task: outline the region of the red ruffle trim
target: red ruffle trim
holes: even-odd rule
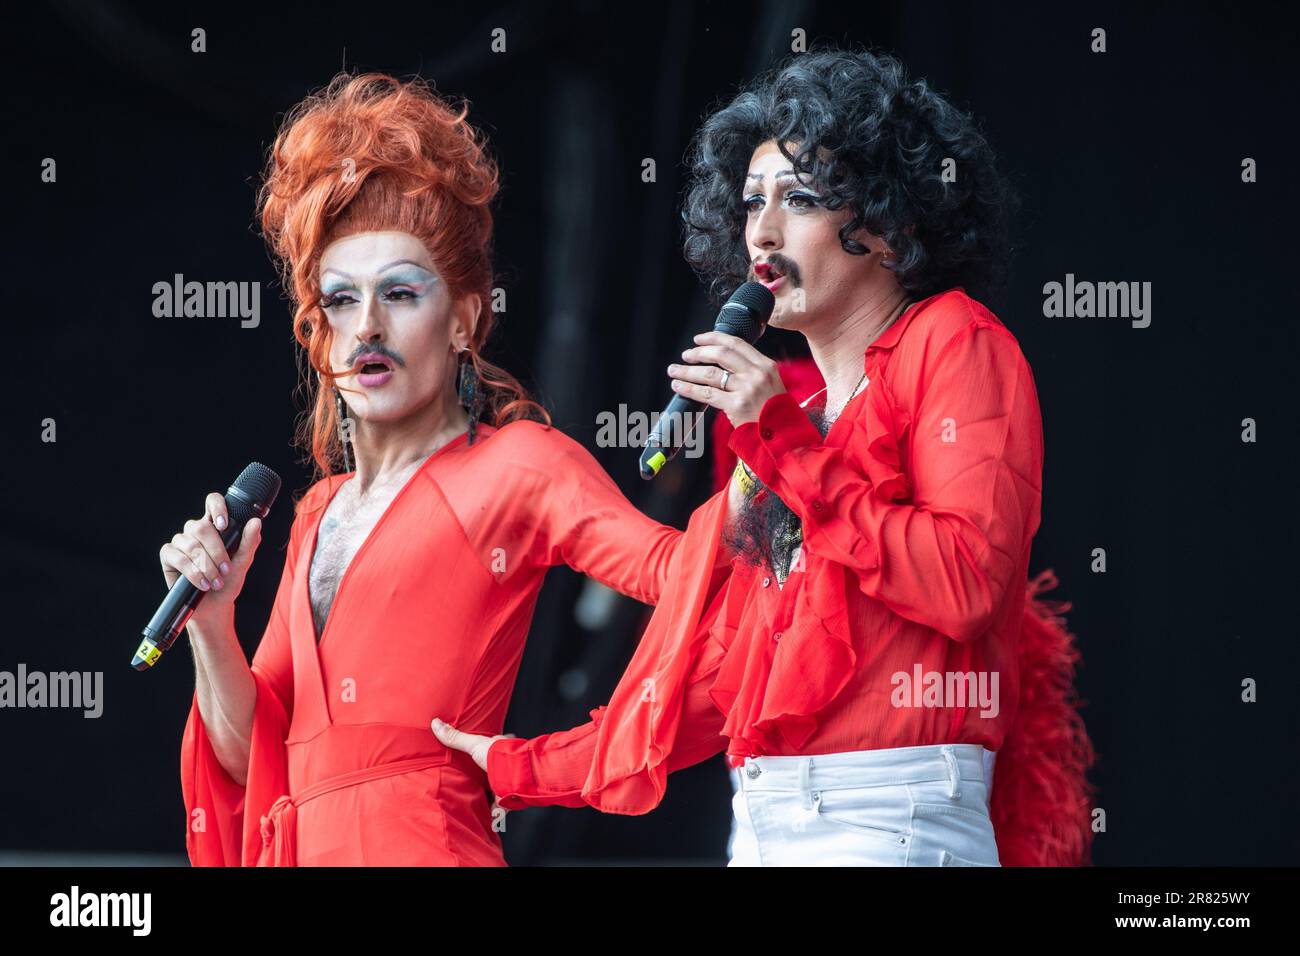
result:
[[[666,762],[677,735],[686,687],[723,600],[728,567],[715,568],[715,560],[727,507],[727,490],[717,493],[693,514],[684,536],[671,559],[665,589],[633,655],[598,725],[591,768],[581,794],[583,801],[606,813],[643,814],[661,802],[667,783]]]
[[[714,702],[726,718],[723,732],[730,740],[732,753],[764,754],[802,747],[818,728],[818,713],[831,703],[846,686],[856,669],[857,656],[851,641],[847,617],[844,572],[830,573],[824,589],[801,588],[789,627],[776,642],[771,634],[737,615],[751,587],[753,570],[736,568],[722,614],[726,626],[734,628],[734,636],[709,692]]]
[[[724,732],[732,741],[732,751],[759,754],[803,746],[819,727],[817,714],[831,704],[850,680],[858,665],[847,622],[846,573],[828,574],[822,589],[801,588],[790,629],[783,634],[779,647],[773,647],[772,636],[753,627],[742,627],[738,615],[752,579],[738,571],[730,586],[723,618],[737,632],[710,692],[716,705],[727,718]],[[884,501],[905,501],[913,491],[902,469],[901,451],[911,420],[891,399],[878,362],[869,369],[861,414],[853,416],[852,427],[864,432],[864,442],[848,441],[846,447],[866,447],[866,456],[856,464],[865,470],[874,494]]]

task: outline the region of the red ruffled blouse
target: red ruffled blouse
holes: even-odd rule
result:
[[[738,426],[728,444],[803,521],[802,553],[782,587],[768,568],[716,561],[728,493],[721,490],[697,510],[668,570],[667,584],[636,653],[608,705],[594,709],[587,725],[534,738],[499,740],[489,750],[488,780],[501,805],[509,809],[545,804],[592,805],[608,812],[645,813],[662,799],[667,773],[725,749],[733,766],[747,755],[813,754],[948,743],[974,743],[999,751],[1019,704],[1018,644],[1025,607],[1030,543],[1039,526],[1043,453],[1041,416],[1032,372],[1013,334],[985,307],[956,287],[914,304],[865,350],[866,387],[844,408],[824,438],[787,392],[769,398],[756,421]]]

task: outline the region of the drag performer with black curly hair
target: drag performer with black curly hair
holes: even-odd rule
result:
[[[660,802],[669,771],[724,750],[740,772],[732,864],[973,865],[1082,862],[1087,855],[1090,747],[1070,694],[1074,649],[1052,607],[1033,600],[1051,573],[1027,583],[1030,546],[1040,522],[1043,437],[1034,377],[1012,331],[979,300],[1005,273],[1011,193],[974,121],[888,56],[832,50],[800,55],[761,79],[707,119],[693,146],[692,183],[684,211],[686,258],[720,298],[748,279],[760,281],[776,295],[771,326],[803,334],[826,387],[801,404],[789,396],[773,361],[739,338],[708,331],[668,369],[677,393],[722,410],[735,427],[728,444],[739,458],[733,483],[696,511],[651,623],[612,700],[581,727],[528,740],[476,737],[436,725],[439,737],[480,760],[503,807],[589,804],[609,812],[644,813]],[[735,552],[728,568],[714,563],[719,548]]]

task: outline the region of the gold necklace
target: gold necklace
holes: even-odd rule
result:
[[[858,392],[866,378],[866,370],[840,408],[833,417],[827,419],[827,422],[833,422],[839,417]],[[902,308],[880,330],[873,338],[873,342],[877,339],[904,314],[913,303],[909,298],[905,298]]]
[[[848,397],[833,416],[827,419],[828,423],[837,420],[847,406],[856,395],[861,387],[863,382],[867,378],[865,369],[861,378],[860,378]]]

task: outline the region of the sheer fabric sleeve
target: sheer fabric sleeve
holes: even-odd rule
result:
[[[587,805],[581,794],[590,770],[598,731],[607,707],[603,705],[590,711],[591,720],[577,727],[527,739],[505,738],[494,742],[488,752],[488,774],[490,787],[501,806],[511,810],[548,805],[579,807]],[[726,749],[727,739],[720,734],[724,718],[708,693],[725,652],[711,636],[690,680],[684,697],[681,723],[666,765],[668,774],[700,762]]]
[[[543,561],[549,565],[565,564],[621,593],[651,605],[658,603],[666,581],[669,567],[684,532],[651,519],[633,505],[586,448],[556,429],[550,436],[549,474],[541,504],[544,509]]]
[[[285,745],[293,703],[293,679],[289,632],[289,610],[302,521],[295,519],[283,571],[268,623],[252,660],[251,671],[257,688],[247,779],[242,787],[231,778],[216,757],[199,709],[195,691],[183,734],[181,754],[181,785],[187,820],[186,848],[193,866],[254,866],[262,846],[260,820],[278,797],[288,791],[287,750]]]

